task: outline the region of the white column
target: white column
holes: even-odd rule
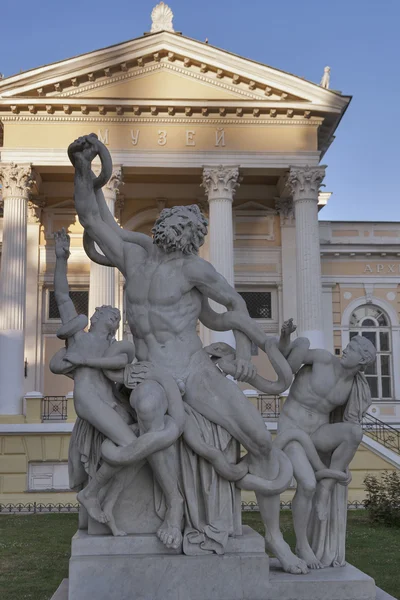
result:
[[[234,288],[234,259],[233,236],[233,223],[232,206],[235,192],[240,183],[239,172],[239,167],[218,166],[220,167],[205,167],[203,171],[203,187],[205,188],[209,204],[209,253],[210,261],[219,273],[224,276],[230,285]],[[211,336],[212,342],[221,341],[234,345],[234,337],[232,332],[212,332]],[[223,313],[225,308],[217,303],[213,303],[213,309]]]
[[[89,317],[93,315],[95,308],[104,305],[116,306],[116,269],[96,264],[92,260],[90,270],[89,307]],[[103,192],[106,203],[113,217],[115,216],[115,204],[119,193],[119,189],[122,184],[122,169],[119,167],[114,169],[111,177],[109,181],[103,188]],[[101,252],[98,246],[96,249]]]
[[[0,414],[22,414],[22,406],[24,375],[24,346],[26,274],[27,218],[27,204],[34,179],[31,165],[11,165],[0,165],[0,177],[2,181],[2,191],[4,206],[4,219],[2,261],[0,282]]]
[[[320,248],[318,221],[318,192],[325,174],[325,166],[307,167],[291,167],[287,183],[293,196],[295,215],[296,245],[297,284],[297,306],[299,335],[304,335],[310,339],[312,347],[325,348],[324,338],[321,273]]]
[[[276,200],[276,208],[280,216],[281,236],[282,283],[282,315],[280,315],[280,324],[292,317],[297,324],[296,260],[296,247],[295,224],[293,202],[291,198],[281,198]]]

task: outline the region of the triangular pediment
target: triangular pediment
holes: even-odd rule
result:
[[[200,78],[196,77],[196,73],[192,73],[176,67],[173,70],[169,64],[157,63],[150,68],[133,70],[127,77],[117,77],[112,80],[101,81],[87,89],[76,93],[70,92],[69,97],[84,98],[113,99],[129,99],[180,100],[188,99],[193,100],[229,100],[242,99],[241,95],[221,85],[209,78],[204,77]]]

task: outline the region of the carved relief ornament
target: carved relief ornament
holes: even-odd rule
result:
[[[209,200],[225,198],[232,201],[237,188],[239,187],[241,179],[239,175],[239,166],[229,167],[221,165],[217,167],[204,167],[203,172],[202,187],[204,187]]]
[[[299,200],[313,200],[318,201],[318,193],[325,175],[326,166],[320,166],[312,167],[306,166],[304,167],[291,167],[287,180],[287,185],[295,202]]]

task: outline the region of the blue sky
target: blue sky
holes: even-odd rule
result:
[[[203,41],[208,38],[210,44],[298,75],[319,83],[325,65],[331,65],[331,87],[353,96],[353,100],[337,132],[337,138],[322,161],[327,164],[326,189],[334,193],[329,204],[320,215],[323,219],[342,220],[400,220],[399,162],[400,126],[399,100],[400,96],[400,0],[288,0],[281,2],[262,0],[206,0],[196,1],[167,0],[175,15],[174,28],[185,35]],[[32,68],[137,37],[150,28],[150,13],[157,0],[107,2],[102,0],[96,2],[40,0],[35,4],[26,0],[15,2],[3,0],[0,13],[0,72],[7,76]]]

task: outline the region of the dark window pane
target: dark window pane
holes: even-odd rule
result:
[[[390,377],[382,377],[382,397],[385,398],[391,398],[391,381]]]
[[[369,318],[362,320],[362,326],[369,327],[375,327],[376,325],[376,323],[371,319],[367,319]]]
[[[375,360],[372,364],[368,365],[365,369],[365,374],[368,375],[373,375],[377,373],[377,369],[376,362]]]
[[[351,331],[350,334],[350,341],[356,336],[358,335],[358,332],[356,331]]]
[[[389,332],[380,332],[380,351],[388,351],[390,350],[389,343]]]
[[[381,374],[384,376],[390,376],[390,356],[388,355],[381,355],[380,359],[381,361]]]
[[[88,307],[89,293],[86,289],[85,291],[70,291],[70,297],[73,303],[78,314],[88,315]],[[48,319],[60,319],[60,316],[55,298],[55,292],[50,290],[49,295],[49,306]]]
[[[369,332],[363,331],[362,334],[363,337],[365,337],[371,341],[376,348],[376,332]]]
[[[271,296],[271,292],[241,292],[240,294],[246,302],[247,308],[251,317],[257,319],[272,319]]]
[[[370,387],[371,393],[372,398],[378,398],[378,392],[377,377],[368,377],[367,375],[367,380]]]

